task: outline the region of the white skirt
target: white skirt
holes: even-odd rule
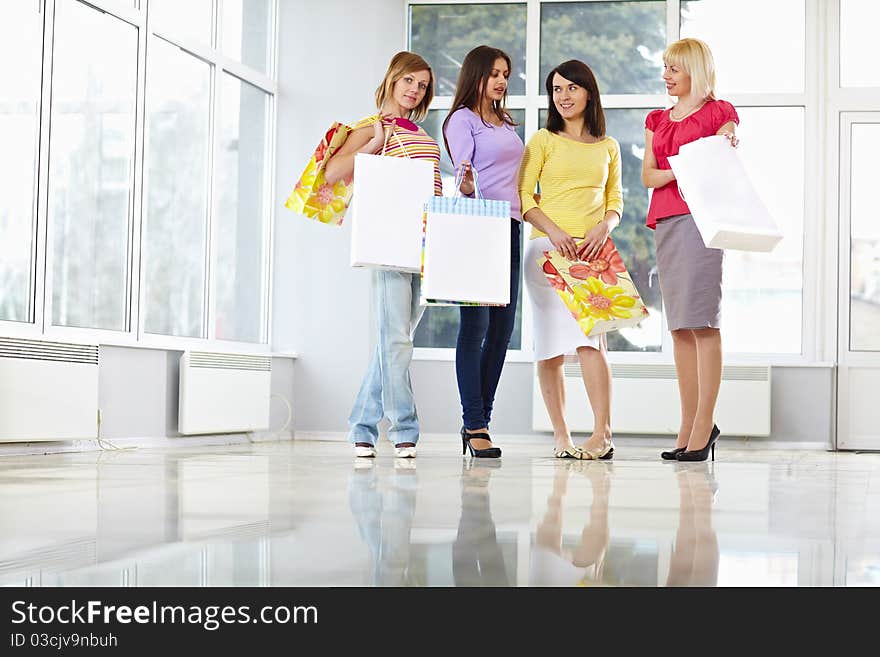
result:
[[[576,352],[577,347],[590,347],[601,350],[604,343],[600,335],[589,337],[584,334],[571,314],[547,279],[537,262],[545,252],[555,248],[548,237],[541,237],[528,240],[523,263],[525,284],[531,305],[534,337],[534,351],[536,360],[547,360],[557,356]]]

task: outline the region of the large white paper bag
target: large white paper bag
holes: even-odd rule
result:
[[[726,138],[720,135],[703,138],[681,146],[678,155],[667,158],[676,176],[679,189],[692,214],[706,247],[713,248],[765,252],[772,251],[783,236],[752,183],[735,148],[731,147]]]
[[[510,303],[510,256],[511,222],[509,201],[488,200],[460,197],[433,197],[427,204],[425,214],[424,257],[421,291],[421,302],[425,305],[449,305],[460,304],[502,306]]]
[[[434,194],[434,177],[433,164],[425,160],[365,154],[358,153],[355,158],[352,208],[351,265],[414,272],[420,272],[423,209],[425,204]]]

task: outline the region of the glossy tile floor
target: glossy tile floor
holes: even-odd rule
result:
[[[549,441],[505,444],[501,461],[462,459],[456,437],[423,439],[417,460],[395,460],[387,443],[376,460],[354,459],[347,444],[332,442],[290,442],[236,446],[4,457],[0,461],[0,584],[44,586],[238,586],[742,586],[880,586],[880,454],[766,450],[722,440],[715,463],[661,463],[658,448],[633,439],[619,442],[613,463],[553,460]]]

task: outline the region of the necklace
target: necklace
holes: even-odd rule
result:
[[[683,120],[697,111],[705,104],[705,101],[702,101],[696,105],[682,116],[678,117],[674,116],[673,111],[678,107],[677,105],[670,109],[670,118],[675,121],[679,121]]]

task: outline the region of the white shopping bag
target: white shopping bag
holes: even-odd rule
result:
[[[488,200],[480,198],[448,197],[432,197],[425,207],[423,267],[421,290],[421,305],[472,305],[503,306],[510,304],[510,256],[511,222],[509,201]]]
[[[724,136],[717,135],[700,139],[682,146],[678,155],[667,158],[676,176],[679,189],[691,212],[706,247],[713,248],[765,252],[772,251],[783,236],[762,200],[757,193],[735,148],[732,148]]]
[[[423,210],[426,202],[434,194],[434,175],[433,164],[425,160],[358,153],[355,158],[353,199],[352,206],[351,265],[384,269],[392,269],[419,273],[421,265],[421,247]]]

